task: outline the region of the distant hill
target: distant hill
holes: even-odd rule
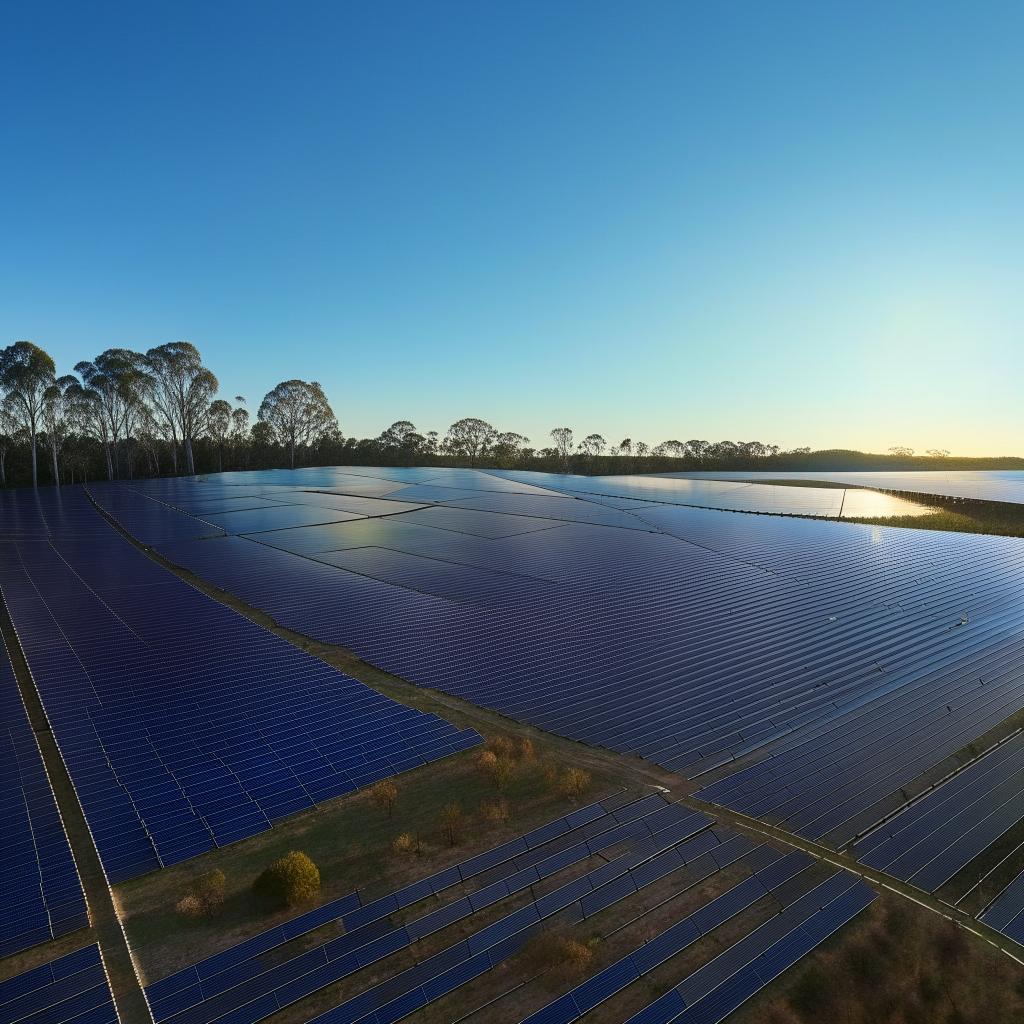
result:
[[[990,470],[1024,470],[1024,458],[1008,456],[998,457],[942,457],[893,455],[842,449],[830,449],[801,453],[781,453],[758,461],[757,468],[766,470],[825,471]]]

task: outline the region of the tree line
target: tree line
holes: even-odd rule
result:
[[[783,452],[777,445],[754,441],[666,440],[654,445],[628,437],[614,444],[596,432],[579,437],[570,426],[555,427],[539,446],[519,432],[498,429],[482,418],[464,417],[451,424],[445,433],[420,430],[409,420],[398,420],[373,438],[345,437],[321,384],[295,379],[279,382],[262,398],[253,421],[246,397],[218,398],[220,383],[195,346],[185,341],[172,342],[141,352],[116,347],[75,365],[72,373],[58,376],[54,358],[31,341],[18,341],[0,351],[0,485],[77,482],[308,465],[442,465],[584,473],[629,473],[697,469],[811,468],[809,447]],[[890,458],[906,460],[914,455],[910,449],[894,448]],[[948,452],[932,450],[928,459],[947,459]]]

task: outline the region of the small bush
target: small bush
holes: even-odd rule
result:
[[[194,895],[190,893],[182,897],[175,905],[175,910],[179,915],[190,918],[196,918],[204,916],[205,910],[201,901]]]
[[[398,788],[391,779],[385,779],[377,782],[369,789],[370,796],[375,805],[387,813],[389,820],[392,818],[394,805],[398,797]]]
[[[409,833],[401,833],[392,841],[392,848],[395,853],[401,855],[406,856],[418,853],[419,849],[419,845],[417,839]]]
[[[253,887],[255,894],[266,904],[274,908],[298,906],[314,898],[320,890],[320,873],[314,862],[304,852],[292,851],[275,861],[257,877]]]
[[[504,736],[492,737],[488,742],[487,747],[498,759],[508,759],[513,757],[515,753],[515,744],[511,738]]]
[[[454,847],[460,841],[464,823],[464,816],[460,803],[451,803],[444,806],[441,811],[441,825],[442,831],[449,845]]]
[[[176,911],[183,916],[192,917],[214,917],[222,910],[226,892],[226,877],[223,871],[216,869],[201,875],[193,882],[188,891],[178,902],[175,907]]]
[[[529,737],[523,736],[518,740],[518,756],[521,761],[533,761],[536,755],[534,745],[532,741]]]
[[[562,772],[560,766],[556,763],[552,761],[545,761],[541,767],[544,780],[547,786],[552,789],[558,789]]]
[[[515,764],[508,755],[499,755],[492,751],[486,750],[477,755],[477,763],[478,767],[498,790],[504,789],[515,775]]]
[[[480,807],[481,816],[487,821],[496,824],[500,824],[508,821],[511,815],[511,811],[509,801],[503,797],[499,797],[483,802]]]
[[[565,771],[560,780],[559,787],[562,794],[574,801],[579,801],[588,789],[592,781],[589,773],[579,768],[570,768]]]

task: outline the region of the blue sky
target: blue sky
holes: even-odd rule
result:
[[[184,337],[198,344],[229,397],[241,392],[253,407],[277,380],[298,376],[324,383],[346,434],[373,435],[398,417],[441,431],[458,416],[479,415],[540,440],[557,424],[618,439],[756,438],[789,446],[944,447],[959,453],[1024,453],[1024,4],[493,2],[178,3],[7,4],[0,29],[0,315],[5,343],[25,336],[51,350],[63,370],[111,345],[141,348]]]

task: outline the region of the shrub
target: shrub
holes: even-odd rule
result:
[[[515,744],[511,738],[504,736],[497,736],[492,738],[488,741],[487,748],[499,759],[503,758],[507,759],[513,757],[515,752]]]
[[[201,901],[194,894],[189,893],[182,897],[175,905],[175,909],[178,914],[185,917],[193,918],[197,918],[204,915],[204,907]]]
[[[574,801],[578,801],[584,795],[591,783],[591,775],[581,768],[569,768],[562,775],[559,786],[560,790],[565,796]]]
[[[399,834],[392,842],[392,847],[395,853],[405,856],[413,854],[418,852],[419,846],[417,839],[408,832]]]
[[[291,851],[268,866],[257,878],[253,887],[257,896],[268,905],[275,907],[291,907],[300,905],[314,898],[320,890],[320,873],[314,862],[303,852]]]
[[[192,892],[202,903],[206,914],[211,916],[219,913],[224,904],[226,892],[226,877],[223,871],[215,869],[201,875],[194,884]]]
[[[509,756],[499,755],[492,751],[486,750],[477,755],[477,764],[480,770],[486,774],[494,786],[500,790],[504,789],[515,774],[515,765]]]
[[[548,787],[552,789],[558,789],[562,772],[559,765],[553,761],[545,761],[541,767],[544,780]]]
[[[461,837],[464,821],[463,810],[458,802],[445,805],[441,811],[441,827],[449,846],[455,846]]]
[[[398,788],[390,778],[379,781],[372,786],[369,791],[372,800],[381,810],[386,810],[389,820],[392,818],[393,808],[398,796]]]
[[[536,755],[534,745],[532,741],[529,737],[523,736],[518,740],[518,755],[521,761],[533,761]]]
[[[174,907],[178,913],[186,917],[216,916],[221,910],[225,901],[226,877],[222,870],[216,869],[200,875],[192,884],[187,892]]]

